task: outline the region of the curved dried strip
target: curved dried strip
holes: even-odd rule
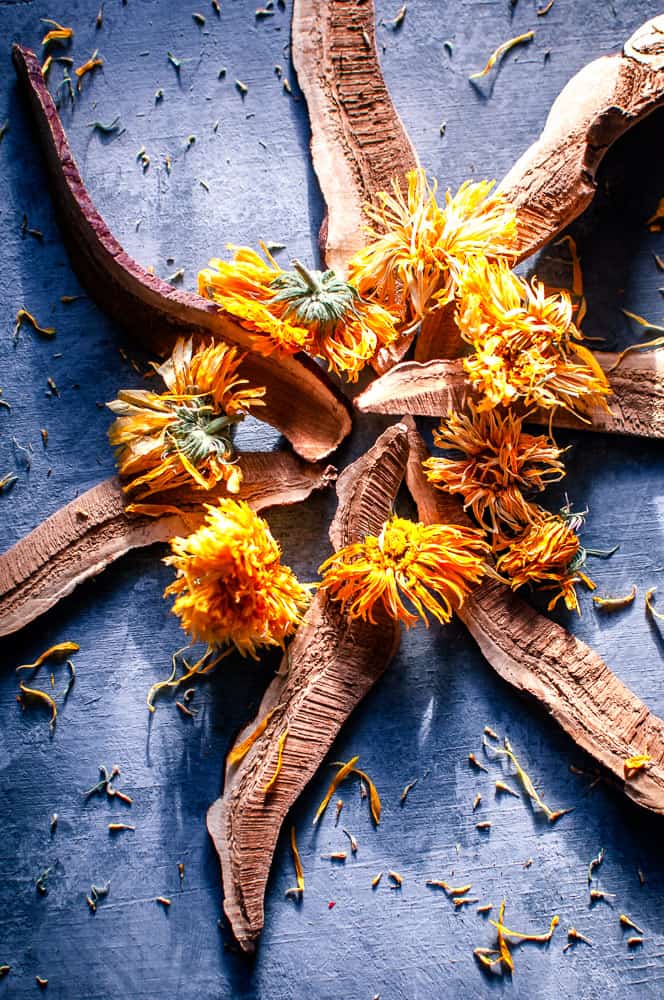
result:
[[[13,633],[38,617],[74,590],[77,585],[98,573],[129,550],[168,540],[176,535],[191,532],[203,522],[202,502],[228,495],[223,486],[209,492],[174,490],[154,496],[155,503],[175,504],[184,511],[184,516],[169,514],[156,518],[126,514],[119,480],[112,478],[92,488],[54,514],[0,557],[0,637]],[[328,485],[335,478],[335,470],[302,462],[289,452],[249,453],[242,456],[243,482],[238,495],[256,510],[303,501],[314,490]]]
[[[600,58],[587,65],[570,80],[553,103],[541,135],[524,153],[496,189],[516,206],[518,221],[517,256],[521,260],[533,254],[578,217],[593,199],[596,189],[595,173],[610,146],[629,129],[664,104],[664,60],[661,53],[664,28],[664,14],[644,23],[625,44],[624,53]],[[415,359],[424,362],[434,358],[457,357],[460,352],[460,340],[454,320],[433,313],[426,321],[416,344]]]
[[[534,609],[503,584],[487,579],[468,598],[458,613],[489,663],[500,676],[519,691],[535,699],[581,748],[605,768],[633,801],[655,813],[664,813],[664,721],[651,714],[647,707],[616,677],[595,651]],[[461,504],[450,495],[435,489],[426,479],[421,462],[429,454],[423,441],[411,425],[407,483],[417,505],[419,518],[427,523],[470,523]],[[629,779],[625,780],[624,761],[635,753],[643,753],[646,747],[652,760],[648,767]]]
[[[540,137],[523,155],[505,177],[497,189],[517,207],[520,255],[529,257],[581,214],[593,198],[596,189],[595,174],[606,152],[622,134],[664,104],[664,61],[662,57],[662,39],[664,35],[664,15],[660,15],[643,24],[625,44],[624,53],[600,58],[587,65],[568,82],[552,106]]]
[[[327,215],[320,233],[321,251],[327,266],[345,275],[349,258],[365,245],[363,205],[374,198],[377,192],[389,190],[395,178],[401,178],[418,163],[417,155],[392,102],[384,81],[376,48],[374,0],[295,0],[292,24],[292,56],[300,86],[306,98],[312,135],[311,148],[313,164],[327,207]],[[379,354],[374,366],[381,373],[403,357],[413,339],[405,336],[396,346]]]
[[[236,747],[269,712],[273,713],[265,730],[238,765],[226,766],[224,794],[208,809],[207,825],[220,859],[224,890],[224,909],[237,939],[245,951],[253,951],[264,922],[264,893],[278,836],[286,814],[319,767],[344,722],[386,668],[399,642],[400,626],[386,617],[375,625],[359,621],[350,623],[325,593],[317,593],[277,675],[267,689],[256,716],[237,737]],[[404,474],[407,457],[406,426],[398,425],[382,434],[374,447],[345,471],[339,498],[339,507],[330,532],[333,539],[359,540],[388,517]],[[262,791],[276,765],[278,735],[288,727],[281,772],[267,799]],[[366,503],[371,496],[372,510]]]
[[[73,268],[93,299],[145,347],[162,356],[170,352],[177,336],[211,336],[221,338],[249,352],[241,367],[241,375],[255,385],[266,386],[265,406],[260,416],[286,436],[298,453],[308,460],[320,460],[332,452],[349,432],[351,425],[347,401],[318,365],[303,355],[295,357],[276,352],[269,359],[251,351],[251,335],[221,311],[216,305],[195,294],[179,290],[145,270],[125,252],[109,230],[84,187],[56,109],[43,78],[37,56],[15,44],[13,56],[18,78],[24,86],[46,161],[57,216]]]
[[[553,426],[584,430],[654,438],[664,438],[664,350],[627,356],[615,370],[611,370],[618,356],[608,352],[599,352],[594,355],[609,375],[613,394],[609,399],[610,413],[598,407],[592,411],[590,425],[559,407],[553,414]],[[354,400],[359,411],[391,414],[407,414],[439,418],[463,406],[464,399],[470,395],[461,361],[440,359],[424,363],[410,362],[402,363],[375,381]],[[538,410],[531,415],[532,422],[549,426],[550,411]]]

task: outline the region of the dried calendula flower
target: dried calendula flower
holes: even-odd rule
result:
[[[476,255],[509,255],[514,247],[516,235],[516,212],[502,196],[492,193],[493,182],[464,182],[454,196],[447,190],[444,205],[440,205],[436,196],[436,184],[428,182],[424,170],[419,168],[408,172],[406,193],[402,191],[398,181],[393,182],[392,191],[379,193],[375,204],[365,206],[365,213],[372,224],[366,228],[370,241],[366,247],[356,253],[349,263],[349,278],[363,296],[376,301],[399,317],[408,330],[413,329],[429,310],[454,299],[459,276],[468,259]]]
[[[192,340],[178,339],[170,358],[157,369],[166,385],[166,391],[160,395],[148,390],[122,390],[108,406],[117,417],[109,432],[109,439],[116,448],[118,468],[125,492],[135,501],[145,500],[153,493],[189,484],[207,491],[219,483],[225,483],[229,492],[237,493],[243,477],[236,460],[232,440],[232,429],[252,408],[263,405],[264,388],[251,387],[236,374],[242,358],[235,349],[219,342],[193,350]]]
[[[467,413],[452,412],[441,424],[439,431],[434,433],[434,443],[440,448],[452,450],[457,453],[454,457],[432,457],[424,462],[427,479],[437,487],[462,496],[465,509],[470,509],[478,522],[493,532],[500,532],[506,528],[518,531],[533,520],[534,509],[527,497],[564,477],[565,469],[560,457],[562,452],[553,441],[542,435],[533,435],[523,430],[523,420],[510,411],[480,411],[470,402]]]
[[[572,519],[540,510],[538,517],[515,538],[507,543],[507,547],[497,559],[496,568],[499,573],[507,577],[511,586],[515,590],[526,584],[542,585],[548,589],[556,589],[557,593],[547,606],[551,611],[561,598],[569,610],[580,611],[575,586],[579,582],[578,563],[583,557],[583,551]]]
[[[211,649],[218,647],[236,648],[242,655],[257,658],[257,648],[267,645],[283,646],[284,641],[300,623],[309,600],[310,586],[300,583],[291,569],[281,563],[281,549],[265,522],[245,502],[222,498],[216,506],[207,504],[204,524],[189,536],[171,540],[172,554],[163,561],[176,570],[177,577],[165,590],[164,596],[174,596],[173,613],[180,618],[181,626],[191,637],[192,642],[203,642]]]
[[[353,285],[337,276],[334,271],[312,271],[296,260],[291,271],[282,270],[265,245],[261,244],[266,260],[249,248],[236,248],[232,262],[213,258],[208,268],[200,272],[198,280],[199,292],[215,302],[256,334],[254,342],[257,351],[269,355],[278,348],[293,353],[302,350],[327,362],[334,371],[355,382],[360,371],[383,348],[393,343],[399,335],[392,315],[380,305],[364,300]]]
[[[606,398],[611,392],[606,375],[590,351],[578,342],[582,335],[573,322],[573,308],[569,295],[564,291],[547,296],[544,286],[535,279],[527,281],[514,274],[506,260],[489,261],[479,257],[470,261],[461,276],[456,318],[462,338],[472,347],[473,353],[463,359],[464,369],[474,389],[481,397],[478,406],[482,410],[518,402],[527,407],[536,406],[547,408],[561,406],[580,416],[593,406],[607,407]]]
[[[455,609],[459,608],[474,585],[480,581],[484,573],[488,547],[479,531],[450,525],[425,525],[394,516],[383,527],[378,537],[368,535],[365,540],[343,547],[322,564],[319,570],[323,577],[320,587],[341,604],[350,619],[360,618],[375,623],[375,610],[377,606],[408,627],[417,623],[419,615],[428,627],[430,614],[441,623],[449,621]],[[416,614],[403,602],[408,602]]]

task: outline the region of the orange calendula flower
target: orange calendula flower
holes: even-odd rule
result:
[[[355,287],[337,276],[334,271],[309,271],[298,261],[293,262],[294,271],[283,271],[264,246],[266,260],[250,248],[236,248],[232,262],[213,258],[208,268],[199,273],[198,284],[200,294],[210,299],[239,320],[242,325],[256,333],[255,349],[267,355],[279,348],[291,352],[302,351],[325,360],[335,372],[346,375],[349,381],[356,381],[360,371],[383,348],[393,343],[399,336],[393,316],[378,304],[363,300]]]
[[[364,297],[374,299],[399,316],[409,329],[415,326],[431,308],[451,301],[455,295],[458,278],[468,258],[476,255],[509,256],[512,252],[516,235],[516,214],[514,208],[499,195],[491,194],[493,182],[465,182],[454,195],[446,191],[444,207],[438,204],[435,185],[428,182],[424,170],[418,168],[407,173],[407,190],[405,195],[395,179],[392,192],[378,193],[378,204],[365,206],[365,212],[372,224],[366,229],[372,241],[350,260],[349,277]]]
[[[558,592],[548,605],[548,610],[552,610],[562,597],[568,610],[580,611],[575,586],[580,580],[574,569],[584,556],[579,539],[574,529],[574,520],[560,515],[554,515],[541,510],[541,518],[526,527],[520,535],[508,544],[507,548],[498,558],[496,566],[498,572],[509,578],[513,590],[527,583],[542,584],[548,588],[558,588]]]
[[[452,458],[433,457],[424,462],[428,480],[438,487],[462,495],[465,509],[470,508],[478,521],[498,534],[504,527],[518,531],[533,520],[533,512],[540,512],[527,499],[528,495],[541,491],[550,483],[560,480],[565,473],[560,450],[547,436],[529,434],[523,430],[522,420],[510,411],[502,412],[495,410],[484,412],[469,404],[469,414],[453,413],[442,422],[439,431],[434,433],[434,442],[438,447],[455,451],[460,456]]]
[[[252,388],[236,374],[242,358],[234,348],[219,342],[193,350],[192,342],[179,339],[170,358],[157,369],[168,389],[160,395],[147,390],[120,390],[117,399],[107,405],[118,417],[109,430],[110,443],[116,447],[119,474],[125,480],[124,488],[134,501],[143,500],[151,494],[186,485],[194,485],[206,491],[224,482],[229,492],[236,493],[242,481],[242,472],[236,461],[231,437],[232,429],[252,407],[262,405],[265,388]]]
[[[174,538],[171,543],[172,554],[163,561],[176,570],[177,578],[165,589],[164,596],[175,596],[172,612],[180,618],[181,626],[190,636],[192,642],[205,642],[208,648],[234,646],[242,655],[257,658],[257,647],[282,644],[300,623],[309,599],[310,586],[300,583],[291,569],[281,563],[281,551],[266,522],[243,501],[222,498],[217,505],[206,504],[205,523],[189,536]]]
[[[320,587],[341,603],[350,619],[360,618],[374,623],[376,605],[408,627],[417,623],[419,615],[429,625],[428,612],[441,623],[449,621],[454,610],[459,608],[472,588],[483,576],[489,548],[478,530],[435,524],[429,526],[393,516],[384,526],[379,536],[367,536],[363,542],[354,543],[340,550],[323,563],[319,570],[323,577]],[[416,615],[404,604],[404,599],[415,609]]]
[[[566,292],[547,296],[543,285],[534,279],[528,282],[516,275],[504,259],[492,262],[479,258],[469,261],[461,280],[456,319],[463,339],[473,347],[474,353],[462,361],[473,388],[481,395],[480,410],[519,402],[526,406],[562,407],[581,414],[594,404],[606,407],[606,398],[611,391],[605,374],[590,351],[575,341],[582,336],[574,324],[571,300]]]

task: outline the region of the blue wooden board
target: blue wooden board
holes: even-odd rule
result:
[[[277,661],[231,661],[194,696],[199,713],[192,722],[165,700],[150,721],[143,701],[148,686],[166,675],[182,636],[161,595],[170,577],[156,549],[128,556],[0,648],[0,960],[13,968],[0,985],[0,997],[33,997],[41,974],[52,998],[300,998],[547,997],[662,996],[664,976],[664,869],[661,822],[631,806],[619,792],[569,772],[569,765],[588,766],[569,739],[493,674],[460,624],[409,633],[387,674],[345,727],[329,760],[358,753],[384,799],[383,821],[375,831],[355,787],[344,788],[343,823],[359,840],[358,855],[336,868],[319,855],[348,846],[330,814],[314,834],[310,822],[330,776],[324,767],[293,810],[308,887],[301,907],[283,897],[294,876],[287,839],[280,840],[267,893],[265,932],[255,961],[238,954],[222,915],[218,864],[204,827],[205,811],[220,791],[222,759],[239,726],[250,717]],[[0,548],[7,548],[57,508],[113,471],[104,401],[141,380],[121,356],[122,332],[86,298],[65,307],[58,297],[81,292],[63,249],[34,135],[15,83],[9,52],[13,40],[38,48],[45,16],[73,25],[77,64],[98,47],[106,62],[63,116],[79,166],[96,204],[128,252],[163,276],[185,267],[184,286],[194,288],[196,271],[229,243],[285,242],[283,256],[315,261],[317,232],[325,208],[308,158],[308,122],[289,62],[289,9],[258,23],[248,0],[223,0],[220,19],[208,4],[106,0],[102,30],[94,29],[99,0],[0,0],[0,121],[10,120],[0,150],[0,385],[13,410],[0,409],[0,474],[16,469],[20,480],[0,498]],[[412,0],[402,28],[377,27],[385,78],[423,163],[446,187],[467,178],[500,177],[540,131],[551,101],[571,75],[593,57],[616,50],[642,21],[658,12],[656,0],[558,0],[546,16],[537,18],[535,0]],[[598,199],[573,229],[582,256],[590,309],[585,330],[613,348],[634,338],[620,306],[662,322],[662,302],[653,252],[664,253],[664,238],[644,226],[662,194],[662,113],[619,142],[602,167]],[[570,434],[566,490],[578,507],[588,504],[587,545],[622,547],[612,559],[590,567],[603,592],[664,585],[662,448],[655,442]],[[595,649],[657,714],[664,714],[664,641],[639,604],[603,618],[583,595],[583,617],[558,616]],[[510,927],[543,931],[555,911],[562,922],[550,946],[518,948],[513,980],[484,977],[471,951],[494,940],[486,920],[425,886],[427,877],[473,882],[473,894],[496,905],[506,896]],[[78,677],[52,739],[41,711],[20,712],[14,668],[63,638],[79,641]],[[476,775],[466,763],[486,724],[509,736],[549,803],[576,810],[551,828],[518,799],[493,797],[496,773]],[[329,550],[325,530],[335,504],[331,493],[268,516],[291,564],[308,580]],[[498,43],[534,27],[534,43],[509,54],[492,81],[477,90],[467,80]],[[134,806],[83,795],[102,763],[122,766],[118,787],[133,796]],[[359,454],[389,421],[361,417],[337,464]],[[587,864],[601,846],[606,850],[599,887],[616,894],[614,905],[588,903]],[[14,316],[22,305],[58,332],[47,341],[25,328],[12,343]],[[546,248],[537,269],[555,283],[570,283],[561,248]],[[277,447],[275,434],[248,420],[239,433],[240,447]],[[643,947],[630,953],[617,917],[623,911],[646,931]],[[118,138],[100,138],[87,123],[120,115],[125,132]],[[84,902],[90,884],[110,879],[112,889],[94,916]],[[390,867],[403,874],[403,888],[370,890],[373,875]],[[562,953],[566,929],[573,925],[595,942]],[[22,214],[45,234],[43,244],[20,233]],[[293,84],[293,97],[283,93],[273,65],[281,64]],[[106,824],[122,819],[137,827],[112,839]],[[400,4],[379,0],[377,18],[390,21]],[[48,895],[38,895],[34,879],[49,866]],[[143,145],[152,159],[146,173],[135,160]],[[32,448],[30,471],[12,440]],[[414,778],[420,779],[402,808],[400,792]],[[474,829],[480,817],[493,821],[489,836]],[[173,898],[168,912],[151,900],[161,893]],[[169,50],[183,61],[179,77],[166,58]],[[563,488],[548,495],[552,510],[561,504]],[[202,28],[190,16],[198,8],[208,18]],[[61,818],[52,836],[48,819],[55,810]],[[238,78],[250,88],[243,99],[233,83]],[[474,815],[470,805],[479,790],[484,800]],[[167,152],[174,164],[169,178],[162,162]]]

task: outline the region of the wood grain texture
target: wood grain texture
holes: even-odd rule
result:
[[[588,755],[604,768],[634,802],[655,813],[664,814],[664,721],[652,714],[644,703],[627,688],[594,650],[533,608],[505,585],[492,579],[485,579],[457,613],[494,670],[521,693],[534,699]],[[430,454],[412,423],[409,432],[410,451],[406,477],[421,520],[427,523],[471,524],[460,502],[448,493],[435,489],[426,478],[422,463]],[[633,754],[650,753],[652,763],[626,781],[623,762]]]
[[[397,648],[401,625],[384,615],[375,625],[360,621],[350,622],[327,595],[318,593],[284,659],[279,673],[267,688],[255,719],[237,736],[236,747],[270,711],[275,710],[264,732],[239,764],[227,766],[223,796],[210,807],[206,821],[221,863],[224,892],[224,909],[237,940],[245,951],[253,951],[263,926],[265,890],[277,839],[286,815],[317,770],[344,722],[386,669]],[[382,525],[389,515],[404,474],[408,453],[406,427],[400,423],[384,432],[372,448],[344,471],[338,482],[339,507],[329,531],[333,547],[362,539]],[[278,738],[288,728],[288,734],[283,750],[283,766],[274,787],[267,796],[263,790],[276,768]]]
[[[38,58],[29,50],[14,44],[13,55],[16,72],[26,94],[45,159],[59,223],[71,262],[82,284],[103,310],[119,322],[142,346],[161,355],[169,354],[178,336],[218,337],[247,351],[239,371],[252,385],[266,386],[265,405],[261,412],[262,418],[286,436],[300,456],[312,461],[320,460],[332,452],[350,431],[350,418],[345,398],[317,364],[302,354],[295,357],[276,350],[269,359],[252,351],[252,336],[213,303],[193,293],[181,291],[146,270],[123,250],[108,228],[88,194],[72,154],[56,107],[45,83]]]
[[[0,557],[0,637],[17,631],[47,611],[84,581],[93,577],[130,550],[166,541],[177,535],[188,534],[202,524],[205,513],[203,504],[229,495],[222,486],[208,492],[179,489],[153,495],[153,502],[178,506],[183,513],[152,517],[126,513],[124,498],[119,480],[114,477],[87,491],[54,514]],[[244,479],[237,497],[246,501],[257,511],[272,506],[301,502],[314,490],[328,485],[335,478],[335,470],[303,462],[286,452],[243,454],[241,462]]]
[[[384,81],[376,48],[374,0],[295,0],[292,24],[292,57],[309,112],[312,160],[327,207],[327,214],[320,233],[320,249],[326,265],[345,275],[349,258],[366,244],[364,205],[373,200],[378,192],[390,190],[394,181],[402,181],[407,171],[418,165],[417,154],[395,109]],[[407,336],[389,349],[379,352],[373,366],[380,373],[389,369],[405,355],[414,338]]]
[[[548,243],[584,211],[595,196],[597,170],[609,148],[628,130],[664,104],[664,67],[660,51],[664,20],[664,14],[643,24],[626,43],[624,52],[594,60],[571,78],[552,105],[540,136],[517,161],[496,189],[516,207],[518,224],[516,251],[517,262],[527,258]],[[415,360],[423,362],[436,358],[455,358],[463,351],[452,310],[439,310],[426,317],[415,347]]]
[[[556,409],[553,415],[553,426],[658,439],[664,437],[664,351],[659,350],[629,355],[612,371],[618,355],[608,352],[595,354],[608,374],[613,393],[609,400],[610,411],[599,408],[592,409],[590,425],[561,408]],[[356,398],[355,405],[362,412],[417,415],[438,418],[464,407],[464,400],[472,394],[466,381],[461,361],[440,359],[424,363],[404,362],[376,380]],[[536,410],[529,418],[532,422],[547,425],[551,419],[548,411]]]

